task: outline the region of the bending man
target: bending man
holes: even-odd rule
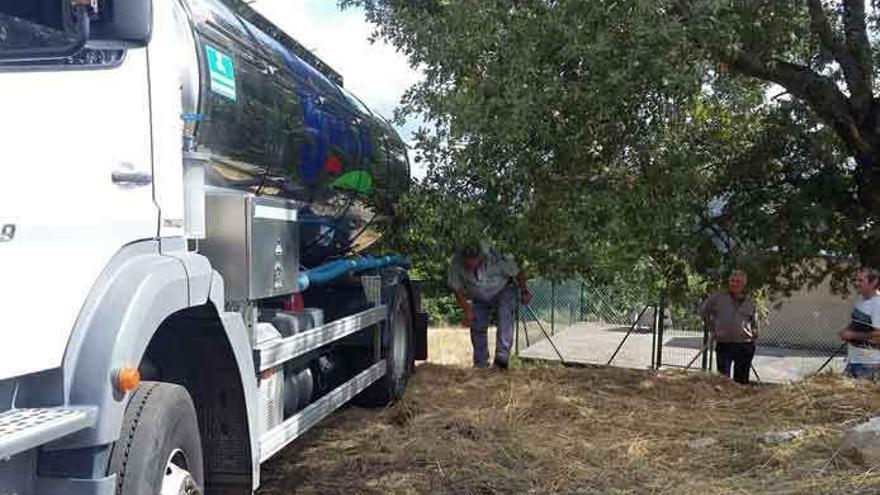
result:
[[[531,299],[526,283],[525,274],[510,256],[501,256],[488,242],[466,246],[457,251],[451,261],[448,271],[448,283],[465,315],[465,325],[470,327],[474,366],[478,368],[487,368],[489,355],[487,332],[492,311],[497,309],[498,317],[494,365],[502,369],[507,369],[513,340],[514,312],[518,287],[523,303],[527,305]]]

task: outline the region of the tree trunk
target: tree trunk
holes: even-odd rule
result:
[[[869,231],[865,232],[858,246],[859,257],[862,264],[875,268],[880,267],[880,173],[874,172],[870,173],[868,178],[862,178],[859,193],[862,206],[866,211],[866,221]]]
[[[876,247],[878,243],[864,240],[859,248],[860,265],[864,266],[873,267],[880,266],[880,256]]]
[[[856,247],[861,264],[872,267],[880,268],[880,153],[855,155],[858,168],[856,174],[858,189],[857,193],[862,215],[858,222],[867,229],[858,241]],[[880,134],[876,137],[880,140]],[[880,149],[876,147],[872,149]]]

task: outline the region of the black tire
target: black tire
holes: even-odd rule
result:
[[[414,367],[414,350],[412,305],[406,287],[402,284],[398,284],[394,290],[387,328],[389,332],[389,338],[383,340],[383,347],[381,355],[386,362],[386,374],[378,381],[372,385],[356,398],[355,404],[366,407],[382,407],[401,399],[404,394]],[[397,349],[400,354],[395,360],[395,345],[402,346]],[[399,339],[405,339],[402,343]]]
[[[199,489],[189,493],[202,494],[204,489],[204,474],[201,442],[196,413],[191,397],[185,388],[174,384],[155,382],[143,382],[135,392],[126,409],[120,437],[112,449],[108,473],[117,475],[116,495],[156,495],[160,491],[168,464],[174,454],[176,464],[180,464],[180,456],[183,456],[186,471],[190,473]]]

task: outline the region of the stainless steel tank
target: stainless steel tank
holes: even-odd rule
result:
[[[339,248],[340,238],[362,230],[367,224],[391,215],[394,202],[409,183],[409,167],[405,145],[389,123],[375,114],[342,87],[342,78],[312,54],[244,3],[236,0],[183,0],[189,13],[198,55],[198,99],[194,114],[198,116],[194,139],[195,147],[211,156],[207,176],[208,185],[245,191],[258,195],[277,196],[300,202],[303,206],[303,238],[305,259],[322,244],[329,244],[320,258]]]

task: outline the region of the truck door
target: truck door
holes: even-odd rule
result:
[[[0,379],[60,366],[68,338],[85,298],[108,261],[124,245],[157,236],[158,215],[153,200],[151,137],[146,49],[131,49],[126,52],[87,50],[72,59],[40,65],[0,65],[0,228],[14,235],[4,236],[0,246],[0,314],[4,315],[0,340]]]

